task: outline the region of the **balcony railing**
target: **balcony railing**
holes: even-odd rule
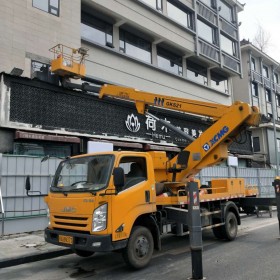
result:
[[[220,62],[219,52],[218,49],[207,43],[199,39],[199,50],[200,54],[201,54],[217,62]]]
[[[264,77],[263,79],[264,81],[264,85],[265,87],[270,89],[271,87],[271,83],[270,79]]]
[[[256,82],[260,84],[263,84],[263,86],[269,89],[271,89],[271,80],[268,78],[262,76],[262,74],[258,73],[253,70],[251,72],[251,77],[252,81]],[[272,89],[276,92],[280,94],[280,85],[274,82],[272,82]]]
[[[273,87],[276,92],[279,93],[280,93],[280,85],[275,83],[272,85],[275,87]]]
[[[240,65],[240,61],[238,61],[230,56],[224,53],[223,54],[223,62],[224,66],[225,66],[233,70],[238,73],[242,72],[241,71]]]
[[[251,73],[252,80],[259,83],[262,83],[262,75],[252,70]]]
[[[206,6],[199,2],[197,2],[197,10],[199,15],[206,19],[210,22],[217,26],[217,15],[210,9],[206,7]]]

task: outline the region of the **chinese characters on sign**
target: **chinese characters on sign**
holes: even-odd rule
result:
[[[145,134],[155,140],[170,140],[171,136],[168,133],[171,131],[167,127],[163,125],[157,126],[157,121],[151,117],[150,116],[146,116],[145,124],[146,126],[146,132]],[[129,114],[131,115],[128,115],[126,121],[125,120],[126,127],[129,131],[135,133],[139,131],[141,126],[140,121],[139,123],[138,117],[133,114]],[[183,127],[177,126],[177,128],[181,130],[185,133],[193,137],[194,138],[198,138],[203,132],[202,130],[193,128]],[[186,139],[177,137],[175,136],[173,140],[176,142],[186,142]],[[169,123],[171,122],[169,121],[165,118],[164,120]]]

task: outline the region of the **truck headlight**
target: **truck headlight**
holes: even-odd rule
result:
[[[97,232],[106,229],[107,225],[107,204],[104,204],[102,205],[96,209],[95,210],[93,214],[92,229],[93,232]]]
[[[51,223],[50,222],[50,211],[48,207],[46,209],[46,213],[48,224],[49,227]]]

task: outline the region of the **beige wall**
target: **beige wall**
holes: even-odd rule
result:
[[[250,99],[251,94],[249,84],[249,78],[248,74],[249,68],[248,63],[249,57],[247,52],[242,52],[241,54],[241,58],[243,73],[243,79],[238,76],[236,76],[232,78],[233,86],[233,99],[236,101],[242,101],[247,103],[251,103],[251,97]]]
[[[87,71],[87,75],[106,80],[110,80],[114,83],[136,88],[140,90],[186,98],[194,99],[225,104],[231,104],[231,97],[227,95],[218,92],[210,88],[191,82],[184,78],[167,72],[151,65],[140,62],[116,51],[87,44],[83,42],[82,46],[89,48],[89,59],[86,64]]]
[[[65,0],[60,0],[60,16],[58,17],[33,7],[32,6],[32,0],[6,0],[1,2],[0,9],[0,34],[1,38],[0,51],[0,72],[10,73],[13,67],[24,69],[23,76],[30,77],[30,63],[31,59],[40,59],[43,63],[52,57],[48,50],[56,44],[61,43],[73,47],[80,47],[80,0],[71,1]]]
[[[110,13],[114,17],[120,20],[120,22],[129,24],[136,27],[138,29],[143,31],[147,31],[153,38],[156,41],[161,39],[171,44],[175,45],[179,48],[187,52],[185,53],[194,52],[195,48],[195,44],[193,34],[185,31],[185,28],[182,28],[178,25],[174,24],[170,24],[170,19],[163,15],[159,13],[157,14],[141,5],[136,1],[118,0],[120,1],[112,0],[89,0],[84,2],[90,3],[90,5],[106,13]]]

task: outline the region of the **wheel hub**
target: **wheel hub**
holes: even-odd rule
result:
[[[136,244],[135,250],[138,257],[143,257],[148,253],[149,247],[149,243],[146,237],[142,236],[137,239]]]

